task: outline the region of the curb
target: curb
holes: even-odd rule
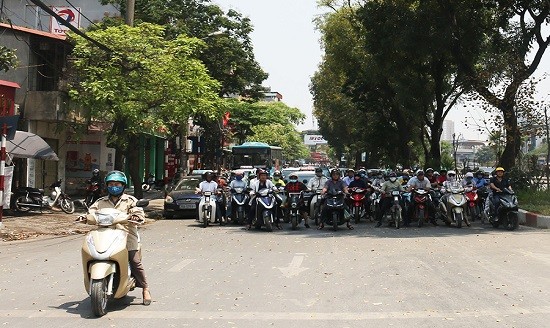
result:
[[[524,225],[531,227],[543,229],[550,229],[550,216],[546,216],[534,213],[519,209],[518,214],[519,224]]]

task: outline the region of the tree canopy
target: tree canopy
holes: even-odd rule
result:
[[[72,56],[72,68],[69,85],[69,95],[81,107],[89,110],[86,120],[112,123],[112,128],[109,132],[110,145],[117,149],[117,153],[125,153],[130,162],[137,161],[137,142],[139,134],[146,133],[154,135],[172,133],[172,125],[187,121],[189,117],[198,114],[214,118],[221,116],[221,102],[218,96],[219,83],[209,76],[206,68],[198,58],[198,54],[204,43],[200,40],[181,35],[171,40],[165,39],[165,29],[161,26],[148,23],[143,23],[133,27],[122,25],[87,32],[89,36],[104,44],[108,44],[113,52],[107,52],[91,44],[80,36],[69,34],[71,40],[75,45]],[[141,185],[138,166],[131,166],[131,173],[134,184]]]
[[[15,67],[17,59],[17,58],[14,51],[4,46],[0,46],[0,70],[2,70],[6,72],[10,69],[14,67]]]

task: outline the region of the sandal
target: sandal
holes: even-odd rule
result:
[[[349,230],[354,230],[354,227],[352,225],[348,224],[347,227]]]
[[[151,294],[148,289],[147,289],[143,291],[143,305],[148,306],[150,305],[152,301]],[[147,292],[148,296],[147,298],[146,294]]]
[[[317,228],[318,230],[322,230],[324,228],[324,224],[322,222]]]

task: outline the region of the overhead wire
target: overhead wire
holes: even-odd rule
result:
[[[64,0],[73,8],[83,17],[89,22],[96,27],[99,28],[99,27],[96,23],[91,20],[86,16],[69,1],[68,0]]]

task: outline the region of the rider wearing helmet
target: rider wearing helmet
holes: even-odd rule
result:
[[[282,180],[282,175],[280,171],[279,170],[275,170],[273,174],[272,182],[274,183],[276,187],[285,187],[285,183],[283,179]]]
[[[440,175],[437,180],[438,185],[443,185],[443,184],[447,179],[447,170],[442,168],[439,172],[440,174]]]
[[[484,176],[484,172],[482,170],[478,170],[475,174],[474,181],[476,188],[480,188],[484,187],[488,185],[488,183]]]
[[[339,192],[343,192],[345,194],[349,194],[347,185],[340,178],[340,170],[336,168],[331,170],[331,179],[326,182],[321,192],[321,195],[331,194],[335,194]],[[326,220],[327,210],[325,206],[322,211],[321,217],[321,221],[318,229],[324,229],[324,223]],[[347,222],[347,226],[349,229],[353,229],[349,222]],[[347,211],[347,206],[345,205],[345,211]]]
[[[271,180],[268,180],[268,175],[267,171],[259,169],[257,172],[258,176],[256,181],[252,184],[250,186],[251,191],[250,192],[251,196],[250,207],[247,225],[247,229],[251,228],[253,218],[256,214],[257,206],[257,201],[256,197],[257,192],[263,189],[270,189],[275,191],[277,189]],[[278,216],[275,222],[277,228],[282,229],[280,228]]]
[[[354,179],[354,175],[355,173],[353,169],[348,169],[346,172],[347,176],[343,178],[343,182],[344,182],[346,186],[350,186],[349,185]],[[332,175],[332,172],[331,173]]]
[[[315,176],[309,180],[307,187],[311,190],[321,190],[324,186],[328,179],[323,175],[323,171],[322,168],[318,167],[316,168],[315,169]]]
[[[410,192],[414,189],[423,189],[429,192],[431,189],[431,185],[429,181],[425,176],[425,172],[420,169],[416,172],[416,176],[410,179],[407,185],[407,191]],[[430,219],[431,223],[435,226],[438,225],[435,220],[436,209],[434,205],[430,196],[426,201],[426,205],[429,211]],[[405,219],[404,226],[409,226],[410,221],[410,217],[411,217],[414,210],[414,206],[410,206],[408,215]]]
[[[379,210],[377,213],[377,222],[376,227],[380,227],[382,225],[382,221],[384,213],[390,208],[391,208],[393,199],[391,195],[391,192],[396,190],[404,193],[404,188],[398,180],[396,172],[391,172],[389,175],[389,179],[383,183],[380,189],[382,197],[379,204]],[[403,204],[401,204],[401,205],[403,209]]]
[[[474,174],[471,172],[467,172],[461,182],[462,186],[466,188],[473,188],[475,187]]]
[[[86,217],[87,224],[97,224],[95,216],[91,215],[102,208],[113,208],[129,214],[130,216],[129,222],[125,224],[117,224],[116,229],[127,231],[127,246],[131,271],[136,281],[136,287],[143,289],[143,304],[148,306],[151,302],[151,298],[144,269],[141,262],[140,241],[137,225],[145,220],[145,216],[142,208],[136,206],[137,200],[135,197],[125,194],[124,191],[128,181],[125,174],[120,171],[111,171],[106,175],[105,179],[108,195],[98,199],[89,209],[89,213]]]
[[[492,206],[493,213],[497,208],[499,204],[499,197],[494,196],[503,192],[504,189],[509,189],[507,190],[513,191],[512,187],[510,183],[509,179],[504,176],[505,171],[503,167],[497,167],[495,170],[495,176],[491,178],[490,183],[490,188],[492,192],[490,196],[487,198],[486,205],[486,213],[489,213],[488,208],[489,202],[488,204],[489,199],[491,200],[493,207]]]
[[[307,186],[303,182],[299,181],[296,173],[290,173],[288,182],[285,187],[285,190],[288,194],[293,193],[300,193],[303,191],[308,190]],[[300,196],[301,203],[300,201],[299,211],[302,216],[304,220],[304,225],[306,228],[310,228],[308,223],[307,210],[307,206],[304,204],[302,196]],[[288,207],[290,201],[290,197],[287,197],[285,202],[284,207]]]

